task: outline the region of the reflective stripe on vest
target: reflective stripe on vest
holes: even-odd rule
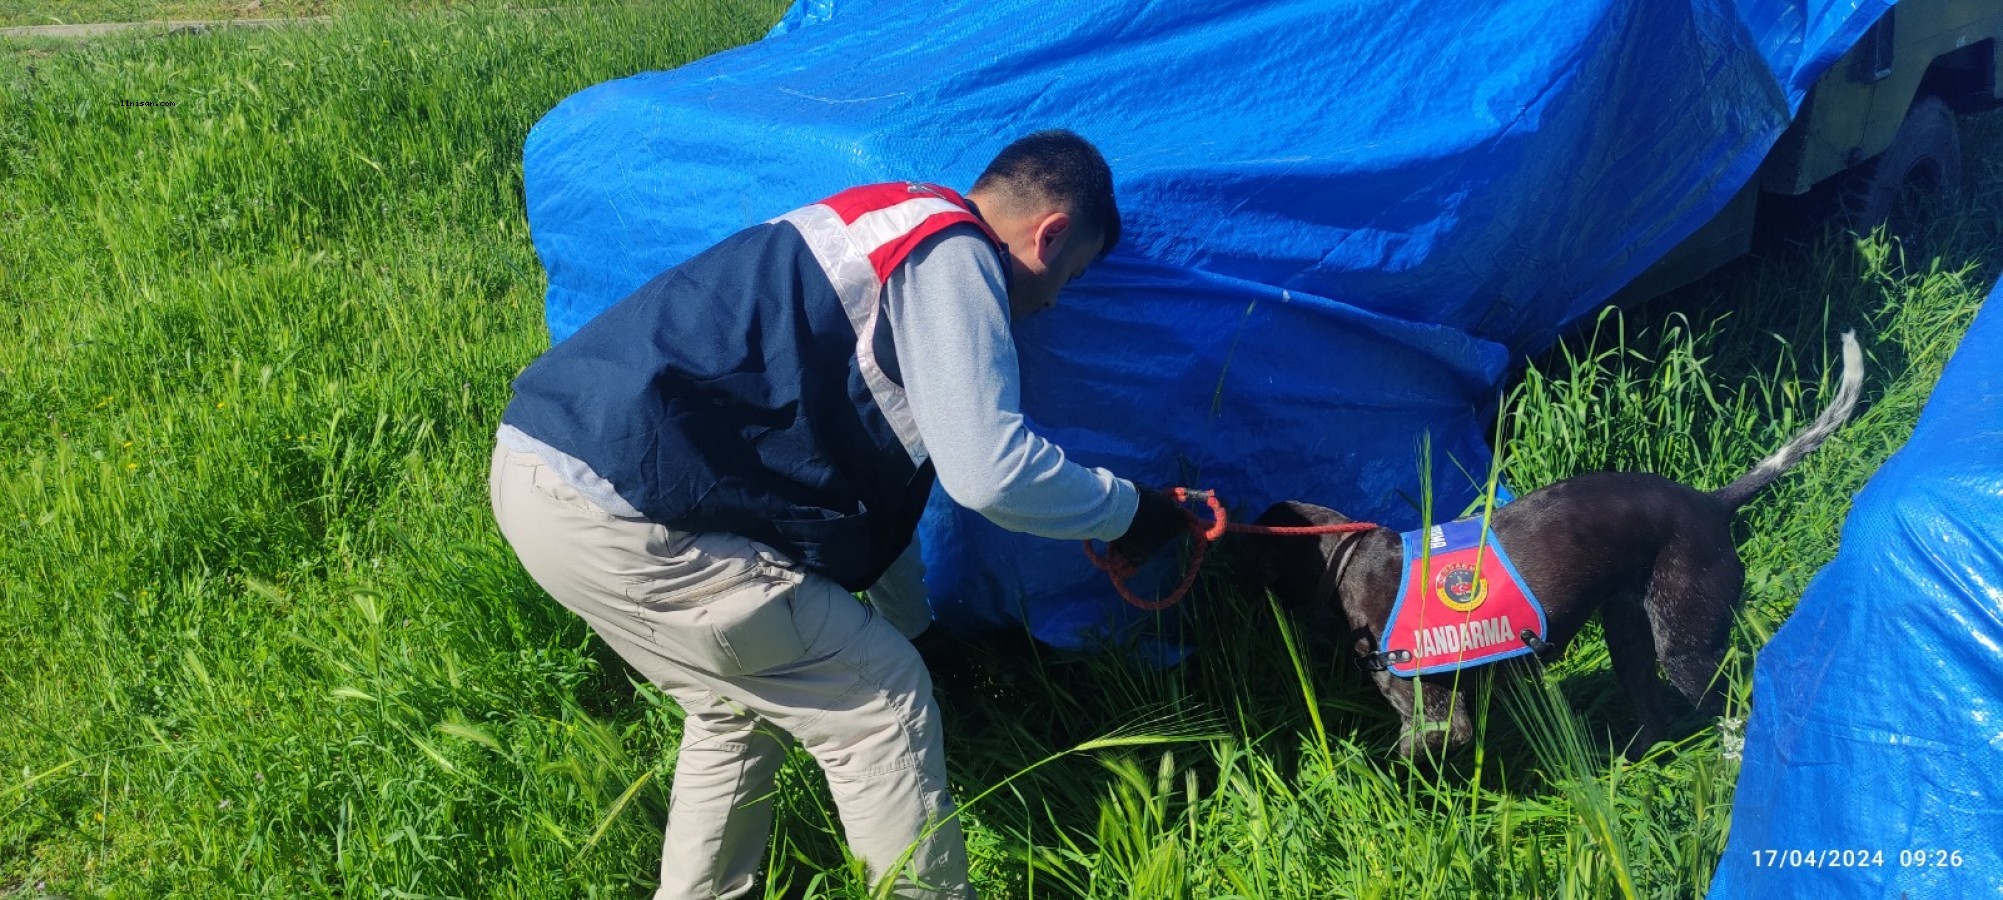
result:
[[[875,354],[874,339],[882,312],[882,289],[891,272],[924,240],[950,226],[969,223],[981,229],[999,249],[1003,243],[987,225],[971,213],[965,200],[949,189],[935,185],[905,182],[856,187],[769,221],[792,225],[802,236],[832,285],[857,335],[856,355],[861,373],[876,403],[915,463],[923,460],[925,453],[903,388],[887,375]]]
[[[503,422],[563,456],[648,519],[680,531],[733,533],[752,539],[852,590],[866,589],[910,543],[934,479],[892,358],[878,359],[893,337],[881,309],[884,279],[924,240],[954,225],[974,225],[1000,253],[1000,244],[956,194],[934,186],[899,183],[854,189],[738,233],[652,279],[544,354],[518,376]]]

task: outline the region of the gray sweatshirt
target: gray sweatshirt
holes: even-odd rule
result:
[[[1125,531],[1135,515],[1138,499],[1133,485],[1102,468],[1089,469],[1067,460],[1061,449],[1026,427],[1021,411],[1019,365],[1011,331],[1004,272],[990,244],[970,226],[947,229],[919,246],[886,282],[884,298],[907,395],[922,443],[935,467],[940,486],[953,501],[1008,530],[1059,539],[1113,539]]]

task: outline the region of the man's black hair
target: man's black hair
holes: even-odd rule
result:
[[[1110,168],[1100,153],[1088,140],[1069,130],[1055,129],[1036,132],[1016,140],[1001,151],[973,184],[973,192],[989,191],[1031,202],[1043,201],[1066,206],[1079,223],[1103,236],[1102,257],[1117,244],[1122,226],[1114,195]]]

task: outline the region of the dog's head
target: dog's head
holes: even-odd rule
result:
[[[1381,528],[1365,531],[1306,536],[1244,535],[1235,558],[1242,588],[1250,598],[1268,590],[1307,624],[1309,639],[1359,660],[1375,651],[1396,599],[1402,564],[1397,533]],[[1406,721],[1399,745],[1402,754],[1434,759],[1469,740],[1471,732],[1462,693],[1454,682],[1428,684],[1416,689],[1412,680],[1396,678],[1379,667],[1368,675],[1379,692]],[[1355,521],[1332,510],[1298,501],[1273,504],[1253,524],[1290,527],[1347,524]],[[1451,727],[1414,728],[1413,712],[1423,705],[1425,721]]]
[[[1246,535],[1236,557],[1242,591],[1253,598],[1268,590],[1288,609],[1306,620],[1311,637],[1361,655],[1373,652],[1395,601],[1400,574],[1398,533],[1378,526],[1364,530],[1312,535]],[[1332,509],[1289,500],[1272,505],[1254,521],[1256,525],[1291,527],[1353,524],[1355,520]]]
[[[1339,543],[1353,535],[1333,534],[1313,536],[1244,535],[1240,541],[1235,566],[1239,574],[1239,587],[1249,597],[1270,590],[1288,610],[1333,613],[1341,608],[1337,585],[1329,568],[1337,564]],[[1347,524],[1355,521],[1331,509],[1297,501],[1283,501],[1269,507],[1251,523],[1260,526],[1296,527]]]

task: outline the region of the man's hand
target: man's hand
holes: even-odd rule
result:
[[[1110,543],[1109,549],[1131,565],[1137,566],[1173,540],[1189,531],[1190,515],[1168,494],[1136,485],[1139,501],[1136,513],[1127,531]]]

